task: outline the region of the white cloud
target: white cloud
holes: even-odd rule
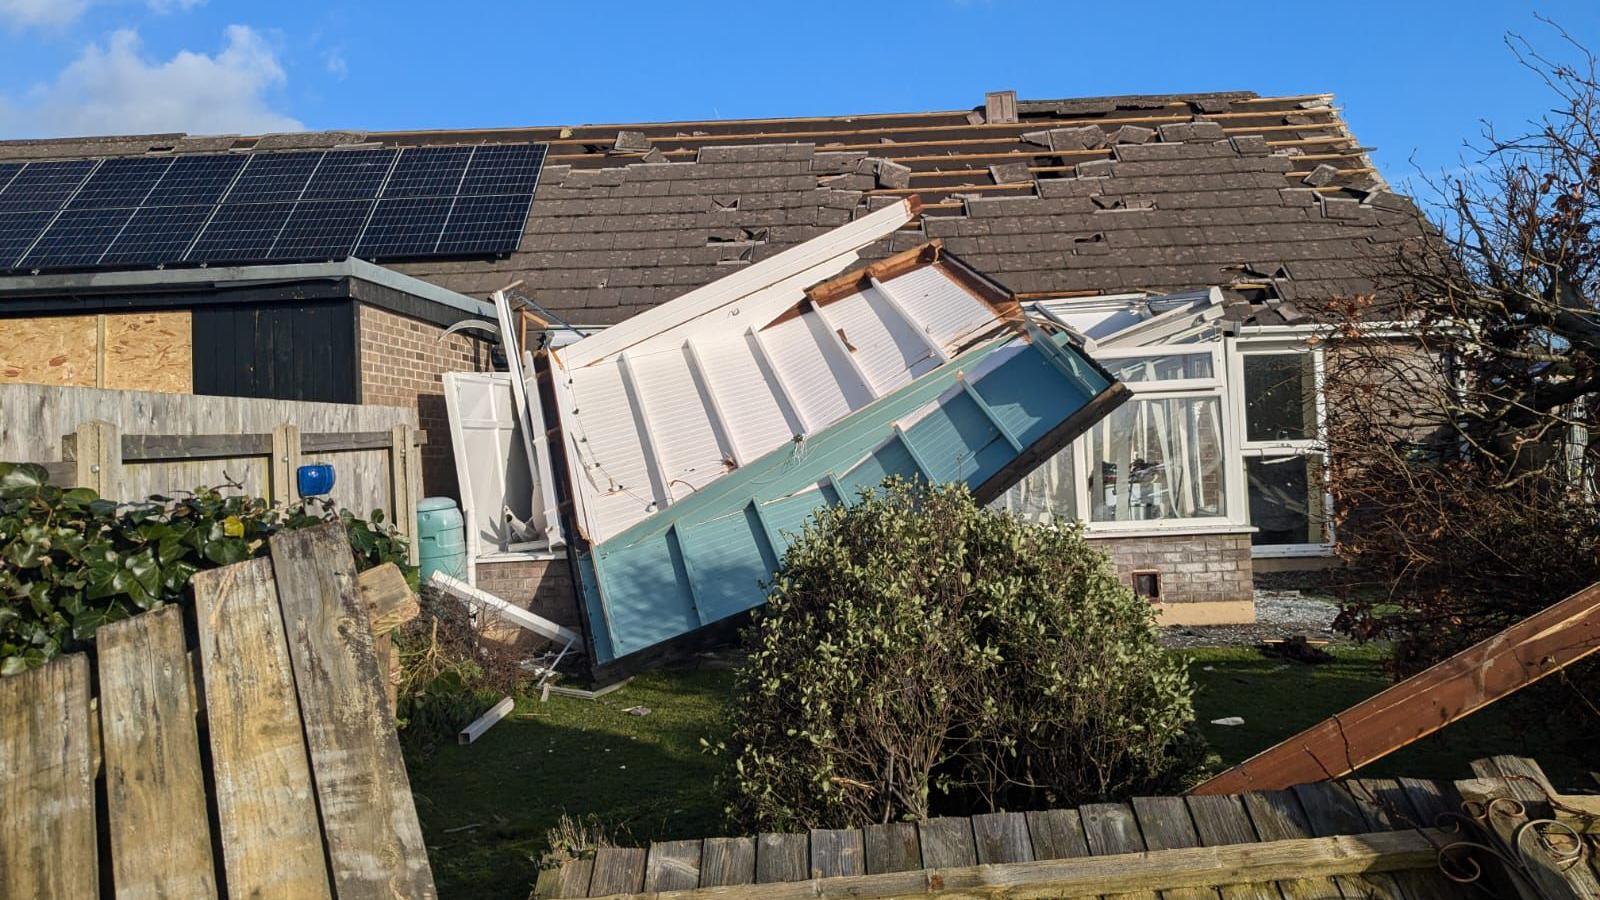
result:
[[[303,127],[298,121],[271,108],[267,94],[287,79],[273,49],[259,33],[244,25],[230,25],[225,32],[225,46],[213,55],[183,49],[167,60],[144,59],[138,34],[130,29],[115,31],[105,45],[91,44],[51,82],[33,87],[21,101],[0,98],[0,137],[49,136],[182,131],[192,133],[245,133],[296,130]]]
[[[324,55],[324,60],[326,71],[341,81],[348,75],[348,64],[340,48],[334,48],[327,51]]]
[[[187,11],[205,4],[206,0],[146,0],[148,8],[159,14]]]
[[[14,29],[26,27],[59,27],[67,25],[78,19],[88,5],[88,0],[0,0],[0,22]]]

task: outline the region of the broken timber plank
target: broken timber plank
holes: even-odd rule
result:
[[[1600,649],[1600,584],[1593,585],[1511,626],[1497,634],[1272,747],[1200,785],[1192,793],[1213,794],[1280,788],[1341,776],[1429,734]]]
[[[1007,863],[1032,861],[1034,856],[1025,815],[1021,813],[995,813],[971,816],[978,863]]]
[[[1311,837],[1311,831],[1302,806],[1291,790],[1246,793],[1242,798],[1260,841],[1300,839]],[[1279,885],[1288,900],[1340,900],[1346,895],[1337,878],[1292,876],[1288,879],[1279,879]],[[1349,897],[1359,896],[1351,884]]]
[[[86,655],[74,654],[0,681],[0,796],[0,897],[76,900],[99,896],[94,780],[90,756],[89,664]]]
[[[680,840],[652,843],[647,855],[643,890],[649,892],[692,889],[699,886],[702,851],[702,840]]]
[[[97,633],[101,727],[113,876],[118,897],[212,898],[217,897],[205,786],[196,721],[195,689],[185,648],[182,607],[176,604],[100,628]]]
[[[703,846],[700,876],[700,887],[752,884],[755,880],[756,862],[756,846],[754,838],[744,837],[707,838]]]
[[[889,872],[913,871],[922,868],[921,851],[916,824],[908,822],[889,823],[868,825],[864,830],[864,856],[867,875]]]
[[[389,713],[369,622],[357,588],[355,565],[344,525],[335,522],[279,533],[270,539],[275,578],[287,637],[337,893],[344,900],[366,897],[434,897],[434,884],[397,737]]]
[[[755,879],[757,883],[769,883],[801,881],[808,877],[808,843],[806,835],[783,833],[762,833],[756,841]]]
[[[824,878],[861,875],[865,873],[863,854],[863,835],[859,829],[813,829],[810,833],[810,874],[812,878]]]
[[[1242,883],[1357,872],[1386,872],[1432,866],[1435,844],[1444,833],[1430,830],[1379,833],[1256,844],[1190,848],[994,866],[977,866],[823,879],[709,890],[663,892],[653,895],[654,900],[704,900],[708,897],[738,897],[753,900],[873,900],[892,897],[949,895],[965,897],[993,896],[1070,897],[1203,887],[1219,883]]]
[[[192,577],[215,791],[226,883],[231,896],[268,898],[331,898],[317,812],[283,626],[277,605],[271,560],[263,558],[198,573]]]
[[[420,612],[420,604],[398,566],[393,563],[386,563],[361,572],[358,581],[363,603],[366,607],[375,637],[374,651],[384,671],[384,683],[391,714],[396,710],[398,684],[401,672],[398,652],[393,643],[391,633],[401,625],[415,618]]]

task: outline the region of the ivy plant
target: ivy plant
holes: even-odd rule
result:
[[[277,532],[335,520],[345,523],[359,569],[392,561],[400,565],[415,588],[416,571],[406,566],[406,543],[376,510],[365,520],[316,498],[285,508],[209,486],[176,497],[154,496],[140,502],[121,504],[101,498],[89,488],[67,488],[50,484],[44,468],[32,464],[0,463],[0,677],[35,667],[59,655],[87,648],[101,625],[185,599],[192,574],[266,554],[268,537]]]

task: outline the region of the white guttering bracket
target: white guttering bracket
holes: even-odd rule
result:
[[[563,352],[569,367],[577,369],[736,301],[751,293],[892,233],[914,217],[909,200],[902,200],[827,233],[688,293],[668,303],[652,308],[608,329],[573,344]]]
[[[692,376],[700,389],[713,426],[730,458],[736,466],[742,466],[745,461],[735,438],[730,424],[722,408],[698,347],[693,338],[687,338],[682,347]]]
[[[624,351],[617,360],[626,394],[634,415],[643,447],[646,465],[655,488],[657,507],[663,509],[670,505],[673,501],[668,475],[658,448],[645,400],[628,353]]]

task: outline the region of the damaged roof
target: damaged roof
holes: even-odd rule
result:
[[[863,253],[878,258],[934,239],[1025,299],[1134,290],[1163,293],[1214,285],[1262,291],[1314,312],[1320,301],[1372,290],[1374,272],[1399,240],[1421,232],[1415,206],[1390,191],[1326,94],[1265,98],[1246,92],[1033,100],[998,91],[970,110],[831,117],[413,132],[338,131],[253,137],[165,135],[0,142],[0,160],[360,146],[404,146],[523,141],[548,143],[549,155],[520,248],[504,258],[397,263],[392,268],[479,298],[519,278],[538,303],[576,325],[610,325],[914,193],[925,201],[924,216]]]

